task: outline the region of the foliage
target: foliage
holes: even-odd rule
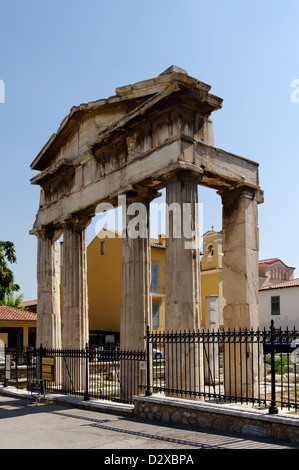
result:
[[[288,357],[282,356],[275,356],[274,365],[276,375],[277,374],[281,374],[284,365],[292,364],[292,362]],[[270,357],[266,357],[264,362],[270,365],[271,365],[271,359]]]
[[[20,286],[14,283],[14,276],[12,270],[9,268],[7,263],[16,263],[17,260],[14,245],[13,243],[8,241],[4,242],[5,241],[0,241],[0,304],[5,300],[5,296],[16,291],[20,291]]]
[[[23,301],[24,294],[14,295],[14,292],[9,292],[7,293],[6,293],[3,301],[0,301],[0,305],[11,306],[9,307],[19,308],[20,303]],[[21,308],[24,309],[26,308]]]

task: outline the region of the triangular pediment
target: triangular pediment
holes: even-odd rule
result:
[[[121,87],[115,89],[115,95],[110,97],[72,107],[69,114],[62,121],[56,133],[53,134],[34,160],[31,165],[31,169],[42,171],[57,163],[61,159],[72,160],[82,152],[76,148],[79,140],[82,148],[93,148],[98,145],[102,145],[110,139],[114,138],[118,133],[123,133],[126,126],[130,126],[134,120],[143,119],[163,101],[167,100],[168,106],[171,105],[171,96],[175,95],[174,101],[177,101],[179,95],[184,95],[184,102],[202,109],[202,113],[208,115],[213,111],[222,107],[222,99],[209,94],[210,86],[188,75],[186,71],[176,66],[171,66],[157,77]],[[65,154],[62,147],[68,141],[68,148],[71,156]],[[70,145],[72,138],[74,142]]]

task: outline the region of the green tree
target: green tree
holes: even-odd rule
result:
[[[17,262],[17,260],[14,245],[11,241],[0,241],[0,304],[4,302],[6,296],[20,290],[20,286],[14,282],[14,276],[12,270],[9,268],[8,263],[12,264]]]
[[[23,300],[24,295],[22,294],[16,294],[15,296],[14,292],[8,292],[10,293],[6,293],[3,301],[0,301],[0,306],[3,305],[12,307],[16,308],[20,308],[19,306],[20,304]],[[23,307],[20,309],[27,310],[27,308]]]

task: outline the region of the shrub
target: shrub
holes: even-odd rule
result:
[[[284,371],[282,371],[283,366],[287,365],[291,365],[293,364],[291,360],[287,357],[283,356],[275,356],[274,366],[275,368],[275,372],[276,374],[280,374]],[[270,357],[266,357],[264,362],[269,365],[271,365],[271,359]],[[269,375],[271,372],[271,370],[269,370]]]

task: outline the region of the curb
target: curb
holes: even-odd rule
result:
[[[19,390],[13,387],[2,387],[0,390],[0,395],[17,398],[20,398],[48,404],[57,404],[69,406],[77,408],[86,409],[93,411],[118,414],[130,416],[134,416],[134,405],[112,402],[108,401],[106,402],[98,400],[90,400],[86,401],[81,398],[83,397],[74,397],[72,396],[55,394],[39,395],[34,394],[29,391]]]

